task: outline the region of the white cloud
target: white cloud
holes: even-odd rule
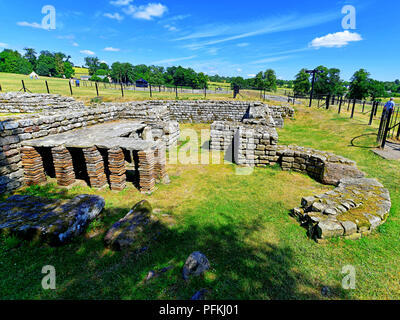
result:
[[[240,68],[236,69],[237,72],[241,73],[243,70]]]
[[[249,43],[240,43],[236,45],[239,47],[245,47],[249,46]]]
[[[256,74],[248,74],[247,76],[250,78],[252,78],[256,77]]]
[[[126,6],[130,4],[133,0],[117,0],[115,1],[110,1],[110,4],[116,6]]]
[[[189,60],[193,59],[197,57],[196,55],[193,56],[177,58],[167,59],[153,62],[152,64],[166,64],[180,61]]]
[[[57,36],[58,39],[62,39],[71,40],[75,39],[75,36],[73,35],[67,35],[63,36]]]
[[[74,42],[73,41],[72,46],[77,47],[80,45],[76,42]]]
[[[310,47],[317,48],[325,47],[330,48],[336,47],[337,48],[345,46],[352,42],[362,41],[363,40],[361,35],[357,33],[352,33],[347,30],[342,32],[332,33],[322,37],[316,38],[310,43]]]
[[[0,48],[7,48],[8,46],[9,45],[5,43],[1,43],[0,41]]]
[[[119,52],[120,50],[119,48],[107,47],[103,49],[104,51],[113,52]]]
[[[81,50],[80,53],[88,55],[95,55],[95,52],[88,50]]]
[[[45,29],[47,28],[43,28],[42,24],[40,24],[35,22],[31,23],[24,21],[22,22],[17,22],[18,27],[19,26],[35,28],[40,29]]]
[[[122,16],[118,13],[110,14],[112,13],[105,13],[104,15],[105,17],[119,21],[121,21],[125,18]]]
[[[139,6],[139,7],[131,5],[130,4],[128,8],[123,9],[125,13],[137,19],[152,20],[154,16],[155,17],[159,17],[158,18],[163,16],[165,12],[167,12],[168,8],[160,3],[148,3],[150,4]]]
[[[178,31],[178,29],[174,26],[172,26],[168,24],[163,26],[165,27],[163,28],[165,28],[169,31]]]
[[[270,17],[261,20],[242,23],[237,23],[221,25],[220,24],[204,25],[198,29],[182,37],[175,39],[175,41],[198,40],[200,39],[211,38],[202,42],[197,42],[182,46],[194,50],[196,50],[208,46],[235,40],[244,39],[250,37],[282,32],[302,29],[323,24],[327,22],[335,20],[339,17],[338,13],[333,12],[329,13],[324,13],[300,16],[294,14]]]
[[[275,62],[287,59],[291,57],[292,56],[277,56],[279,57],[274,57],[262,59],[251,62],[249,63],[252,64],[263,64]]]

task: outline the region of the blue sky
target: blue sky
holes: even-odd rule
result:
[[[72,61],[77,65],[82,65],[85,56],[93,55],[110,64],[115,61],[128,62],[135,64],[153,64],[165,66],[180,65],[210,74],[250,77],[263,69],[273,68],[281,79],[292,79],[302,67],[311,68],[321,65],[340,68],[344,79],[348,80],[357,69],[365,67],[377,80],[394,80],[400,78],[400,65],[399,61],[400,45],[399,39],[400,25],[399,14],[400,4],[398,0],[327,1],[303,0],[271,1],[267,0],[247,1],[224,1],[140,0],[123,0],[71,1],[50,0],[42,1],[0,0],[0,48],[9,48],[21,51],[25,47],[32,47],[38,50],[62,51],[72,56]],[[55,30],[46,30],[42,24],[42,8],[45,4],[53,6],[56,11]],[[343,29],[342,20],[346,15],[341,12],[344,5],[352,5],[356,11],[356,29]]]

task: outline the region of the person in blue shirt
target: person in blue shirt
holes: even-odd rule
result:
[[[387,113],[390,110],[394,111],[395,105],[394,98],[390,98],[390,101],[387,102],[384,107],[384,109]]]

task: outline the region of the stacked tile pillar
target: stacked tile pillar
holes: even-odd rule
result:
[[[36,185],[41,183],[46,182],[46,178],[44,170],[42,157],[36,149],[32,147],[25,146],[21,148],[22,158],[22,164],[24,171],[25,181],[26,185]]]
[[[166,148],[163,146],[159,146],[155,151],[154,155],[155,157],[155,169],[154,167],[155,173],[155,177],[161,181],[165,178],[167,174],[166,169]]]
[[[126,187],[126,174],[125,159],[123,151],[121,148],[116,148],[108,150],[108,167],[110,174],[110,189],[120,191]]]
[[[72,185],[75,181],[75,176],[72,158],[71,154],[67,148],[60,146],[61,147],[56,147],[51,150],[52,152],[53,159],[56,176],[57,181],[58,185],[63,186],[68,186]]]
[[[138,164],[139,170],[139,181],[140,191],[144,193],[150,193],[154,191],[155,187],[155,161],[154,150],[150,150],[138,151],[139,166]]]
[[[104,162],[103,158],[99,151],[95,146],[90,148],[83,148],[83,152],[86,163],[87,172],[89,177],[90,182],[90,186],[94,188],[100,189],[107,185],[107,178],[105,173]]]

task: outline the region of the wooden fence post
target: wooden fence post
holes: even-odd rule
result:
[[[374,114],[375,117],[377,114],[378,108],[380,104],[379,100],[378,102],[377,100]]]
[[[149,84],[150,92],[150,97],[152,97],[152,86],[153,85]]]
[[[121,82],[120,84],[122,96],[123,98],[124,96],[123,84]]]
[[[97,94],[97,98],[99,96],[98,85],[97,81],[95,83],[96,92]]]
[[[71,96],[73,95],[72,87],[71,82],[72,81],[69,81],[69,85]]]
[[[338,114],[342,113],[341,112],[341,109],[343,101],[343,96],[341,96],[340,99],[338,110]]]
[[[23,89],[26,94],[26,89],[25,85],[24,80],[21,80],[22,82]]]
[[[351,118],[355,117],[354,116],[356,101],[356,99],[353,99],[353,105],[351,114]]]
[[[49,94],[50,94],[49,88],[47,80],[45,80],[46,87],[48,95]]]
[[[370,116],[369,125],[372,125],[374,114],[375,104],[375,100],[372,105],[372,108]]]
[[[364,100],[363,104],[362,113],[364,113],[366,101]]]

